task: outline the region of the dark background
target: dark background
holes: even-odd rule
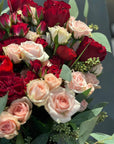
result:
[[[114,58],[112,54],[110,53],[108,53],[105,60],[103,61],[103,65],[104,69],[102,74],[99,78],[102,89],[98,90],[95,91],[93,95],[94,99],[94,100],[91,105],[92,106],[93,106],[98,103],[106,101],[110,103],[103,109],[108,113],[109,117],[105,120],[106,121],[96,126],[95,131],[98,132],[103,132],[109,134],[113,134],[114,132],[114,93],[114,76],[113,78],[114,70]],[[89,6],[90,4],[88,19],[88,24],[97,24],[99,27],[99,31],[105,34],[110,42],[111,44],[111,37],[112,35],[111,30],[111,26],[113,22],[114,24],[114,10],[113,12],[114,4],[114,0],[106,0],[108,1],[102,0],[89,0]],[[77,4],[79,8],[79,15],[78,19],[84,21],[83,11],[84,5],[85,0],[76,0]],[[43,4],[45,0],[33,0],[36,2],[40,5],[42,5]],[[8,7],[7,6],[7,1],[5,0],[5,3],[4,8]],[[67,0],[63,0],[67,2],[69,1]],[[113,48],[112,49],[113,51]]]

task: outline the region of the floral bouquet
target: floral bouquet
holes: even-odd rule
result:
[[[0,4],[0,64],[0,139],[0,144],[76,144],[83,144],[104,143],[108,144],[114,143],[114,136],[98,133],[92,133],[94,126],[102,121],[107,117],[107,113],[102,111],[103,107],[105,103],[100,104],[90,109],[89,105],[92,100],[91,95],[95,90],[100,88],[98,77],[102,72],[103,67],[101,63],[105,58],[107,51],[110,51],[110,45],[105,35],[94,31],[98,29],[98,25],[87,25],[87,17],[89,4],[87,0],[85,2],[84,14],[86,21],[85,23],[76,19],[78,15],[78,9],[75,0],[70,0],[68,4],[62,1],[49,0],[45,1],[43,7],[39,5],[32,0],[7,0],[9,8],[3,11],[2,12],[3,0]]]

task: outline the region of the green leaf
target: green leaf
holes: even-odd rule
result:
[[[89,5],[88,0],[85,0],[84,13],[84,17],[86,17],[87,19],[89,9]]]
[[[0,3],[0,15],[1,13],[3,8],[4,0],[2,0]]]
[[[94,108],[96,109],[86,111],[82,113],[80,113],[73,118],[72,118],[71,122],[74,123],[79,126],[82,122],[90,119],[99,115],[103,108],[104,107],[99,107],[101,108]]]
[[[4,13],[6,13],[10,10],[8,6],[7,8],[2,11],[1,14],[2,15]]]
[[[8,97],[8,92],[5,96],[0,98],[0,112],[1,114],[4,109],[6,105]]]
[[[76,1],[74,0],[69,0],[69,4],[71,5],[70,14],[70,15],[75,17],[76,19],[78,17],[79,13],[78,7]]]
[[[16,144],[24,144],[24,142],[23,138],[21,134],[20,133],[17,137],[16,142]]]
[[[79,135],[79,144],[84,144],[89,137],[91,132],[92,132],[95,126],[98,119],[98,117],[93,117],[93,118],[83,122],[84,123],[81,123]]]
[[[50,133],[45,133],[40,135],[34,140],[33,140],[31,144],[46,144],[48,140]]]
[[[102,133],[93,133],[90,135],[100,143],[110,144],[114,144],[114,133],[112,136]]]
[[[88,89],[82,93],[86,96],[88,96],[88,95],[91,90],[91,88]]]
[[[107,48],[105,49],[109,52],[111,52],[111,47],[109,42],[107,38],[104,34],[98,32],[94,32],[93,34],[92,32],[92,37],[93,39],[101,44]]]
[[[95,108],[104,107],[109,103],[107,102],[103,102],[98,104],[95,106]]]
[[[60,72],[60,77],[65,80],[70,82],[72,79],[71,72],[70,68],[66,65],[64,64],[62,67],[61,74]]]

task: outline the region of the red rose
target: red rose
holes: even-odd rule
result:
[[[37,78],[34,72],[30,71],[27,71],[26,76],[24,79],[25,85],[27,84],[32,80],[36,79]],[[26,88],[26,87],[25,86],[25,88]]]
[[[104,60],[105,57],[107,53],[106,50],[106,48],[97,42],[93,39],[86,36],[85,36],[83,40],[79,46],[79,47],[76,52],[78,56],[79,56],[86,47],[88,45],[89,43],[89,45],[83,54],[80,58],[80,61],[85,61],[89,58],[97,57],[95,58],[99,57],[100,61]]]
[[[58,47],[56,52],[59,57],[64,60],[67,61],[74,60],[72,59],[76,58],[77,55],[76,54],[74,50],[66,46],[62,45]]]
[[[22,9],[22,12],[25,17],[30,17],[32,14],[32,12],[29,5],[24,5]]]
[[[48,44],[49,43],[45,42],[47,41],[41,38],[39,36],[35,42],[39,44],[42,44],[43,46],[44,49]]]
[[[27,4],[28,5],[33,6],[31,7],[36,7],[39,5],[32,0],[7,0],[8,4],[9,7],[11,12],[14,12],[20,9],[22,9],[23,5]]]
[[[11,30],[13,32],[14,36],[24,36],[28,33],[29,29],[27,26],[29,25],[25,23],[17,23],[16,25],[12,25]]]
[[[10,59],[6,56],[0,56],[0,75],[2,75],[9,74],[13,72],[13,65]]]
[[[47,0],[44,4],[44,18],[46,22],[49,27],[52,27],[58,23],[59,23],[60,27],[61,26],[65,25],[63,24],[66,23],[70,16],[69,9],[71,8],[70,5],[62,1]]]
[[[33,60],[35,61],[30,61],[32,71],[34,71],[35,73],[39,73],[38,72],[40,69],[42,65],[40,61],[38,60]]]
[[[8,95],[8,105],[13,101],[16,99],[23,97],[25,94],[24,83],[23,78],[21,78],[17,76],[13,75],[15,74],[11,74],[9,75],[1,76],[0,74],[0,97],[4,96],[7,92],[9,92]]]
[[[60,66],[64,64],[64,59],[63,61],[60,57],[56,56],[53,56],[49,61],[54,65],[56,65],[60,67]]]
[[[9,15],[6,13],[5,13],[1,15],[0,18],[0,27],[5,29],[9,27],[11,27],[11,21]]]
[[[42,76],[43,78],[46,73],[48,73],[46,74],[50,73],[54,74],[58,79],[61,71],[57,65],[53,65],[49,67],[48,66],[44,66],[42,69]]]

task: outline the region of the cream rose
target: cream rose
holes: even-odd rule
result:
[[[37,80],[34,80],[30,81],[27,85],[27,95],[32,102],[36,105],[40,107],[41,106],[45,104],[48,98],[49,91],[49,87],[47,83],[43,80],[35,79]]]
[[[73,90],[73,91],[77,93],[81,93],[85,91],[87,86],[86,80],[84,74],[82,72],[76,71],[78,72],[72,72],[72,78],[71,82],[67,84],[68,88]]]
[[[60,87],[56,89],[53,89],[49,94],[49,99],[48,99],[46,104],[45,107],[46,111],[49,113],[52,118],[53,119],[57,122],[65,123],[71,120],[71,116],[80,110],[80,106],[81,107],[79,102],[76,100],[75,99],[75,95],[72,91],[68,91],[65,89],[61,87]]]
[[[78,20],[77,22],[74,17],[70,17],[69,21],[67,23],[67,27],[66,25],[67,30],[74,34],[75,39],[81,38],[83,36],[87,36],[91,35],[91,33],[92,29],[91,29],[84,23]]]
[[[18,135],[17,129],[18,131],[20,128],[20,124],[14,116],[7,112],[2,112],[0,116],[0,138],[12,139],[14,136]]]
[[[26,38],[32,41],[36,41],[36,40],[39,36],[36,32],[30,31],[29,30],[25,37]]]
[[[42,62],[46,61],[46,59],[47,61],[49,57],[45,51],[44,53],[43,46],[40,44],[36,44],[35,42],[31,41],[28,41],[21,43],[20,49],[21,51],[22,59],[28,62],[31,60],[33,61],[36,60],[40,60]]]
[[[89,72],[85,74],[85,76],[87,83],[91,83],[94,87],[97,87],[99,83],[100,83],[95,74],[93,74]]]
[[[5,47],[3,47],[3,52],[4,50],[5,55],[7,55],[10,59],[11,60],[16,64],[16,63],[20,63],[21,59],[21,52],[18,44],[13,44],[15,43],[11,44]]]
[[[48,85],[50,90],[51,90],[60,86],[62,82],[62,79],[61,78],[57,78],[56,76],[51,73],[47,74],[44,76],[45,83],[46,82]]]
[[[48,28],[50,33],[51,33],[52,38],[53,42],[55,38],[58,34],[58,42],[59,44],[63,44],[67,43],[71,36],[71,34],[67,32],[68,31],[64,28],[59,26],[53,26],[55,27],[50,27]]]
[[[23,97],[23,98],[15,100],[16,101],[13,101],[7,111],[17,118],[20,123],[22,124],[26,123],[26,122],[29,118],[31,114],[32,110],[32,104],[28,98],[27,97]]]
[[[98,76],[102,73],[103,69],[103,68],[102,64],[99,64],[95,66],[89,71],[93,73],[97,76]]]

